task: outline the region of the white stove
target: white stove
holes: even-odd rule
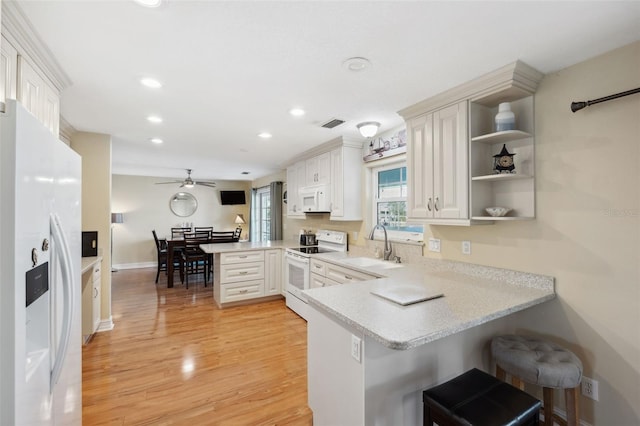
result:
[[[306,297],[302,291],[309,289],[310,283],[310,256],[317,253],[334,252],[339,251],[346,252],[348,247],[347,242],[347,236],[346,232],[326,230],[318,230],[316,237],[317,245],[294,248],[287,248],[285,252],[285,269],[286,305],[303,318],[306,319],[306,313],[308,309]]]

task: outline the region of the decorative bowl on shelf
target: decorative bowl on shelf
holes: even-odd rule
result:
[[[488,207],[484,210],[491,216],[494,217],[503,217],[507,215],[512,209],[511,208],[503,207]]]

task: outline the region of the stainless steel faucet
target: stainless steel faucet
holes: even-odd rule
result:
[[[379,228],[383,229],[384,235],[384,260],[389,260],[392,252],[390,243],[388,239],[387,231],[384,225],[380,224],[376,224],[371,231],[369,239],[372,240],[374,239],[375,230]]]

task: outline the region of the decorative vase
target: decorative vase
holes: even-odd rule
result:
[[[504,103],[500,103],[498,109],[498,113],[495,117],[496,130],[497,132],[515,129],[515,114],[511,110],[510,103],[506,102]]]

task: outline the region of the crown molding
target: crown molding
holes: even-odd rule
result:
[[[2,15],[2,22],[1,31],[3,36],[17,49],[19,54],[26,56],[39,68],[50,81],[55,88],[61,91],[72,84],[71,80],[62,68],[52,53],[38,34],[33,25],[29,22],[24,13],[16,1],[1,1]]]
[[[360,142],[351,140],[347,140],[340,136],[308,150],[288,160],[284,165],[285,168],[290,166],[299,161],[308,159],[331,151],[336,148],[343,147],[348,147],[362,149],[363,142]]]
[[[70,145],[71,137],[78,131],[62,116],[60,116],[59,129],[59,138],[65,141]]]

